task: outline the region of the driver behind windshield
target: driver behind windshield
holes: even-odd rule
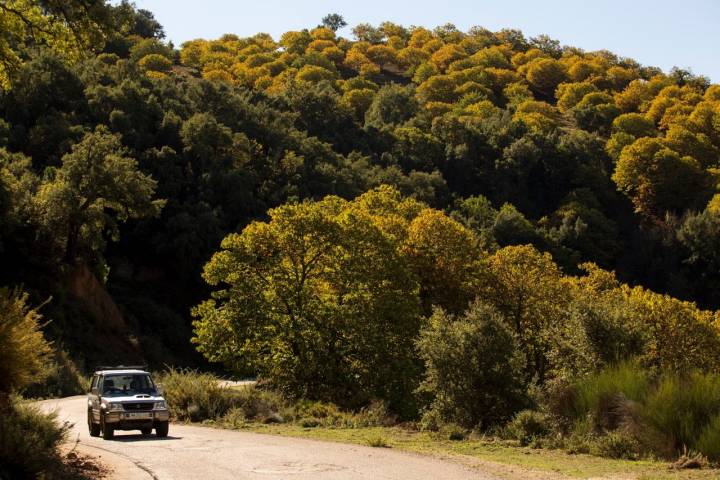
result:
[[[119,394],[128,395],[145,394],[154,392],[155,388],[151,380],[148,375],[137,374],[133,375],[118,375],[106,376],[103,382],[103,394]]]

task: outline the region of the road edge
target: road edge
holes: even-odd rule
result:
[[[105,468],[111,471],[104,478],[107,480],[159,480],[159,477],[147,466],[130,458],[125,456],[100,447],[85,444],[81,442],[67,442],[64,446],[68,451],[72,450],[78,453],[92,458]]]

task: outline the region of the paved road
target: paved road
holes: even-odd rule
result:
[[[162,480],[286,479],[341,480],[459,479],[494,480],[494,478],[477,470],[448,461],[385,449],[283,437],[195,426],[171,425],[169,438],[161,439],[151,436],[144,437],[134,432],[117,432],[114,440],[107,441],[89,436],[86,424],[87,407],[85,397],[78,396],[39,402],[44,410],[58,410],[60,420],[74,422],[71,438],[74,442],[78,437],[87,450],[103,453],[102,460],[110,463],[115,470],[127,468],[128,460],[145,471],[134,474]]]

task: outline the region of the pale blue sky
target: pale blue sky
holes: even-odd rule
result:
[[[709,76],[714,82],[720,82],[720,0],[457,0],[400,0],[311,1],[273,0],[235,1],[231,0],[135,0],[138,7],[149,9],[164,26],[168,37],[179,46],[184,41],[195,38],[216,38],[226,32],[246,36],[261,32],[270,33],[276,40],[283,31],[314,27],[325,14],[335,12],[343,15],[350,26],[360,23],[378,24],[386,20],[407,26],[419,25],[431,28],[449,22],[464,31],[475,24],[494,31],[504,28],[519,28],[529,37],[544,33],[565,43],[588,50],[607,49],[619,55],[631,57],[646,65],[658,66],[666,71],[673,66],[692,69],[694,73]],[[346,28],[339,33],[351,38],[350,28]]]

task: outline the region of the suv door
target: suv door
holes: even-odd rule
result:
[[[95,375],[91,384],[91,388],[90,399],[93,422],[100,423],[100,400],[102,381],[102,375]]]

